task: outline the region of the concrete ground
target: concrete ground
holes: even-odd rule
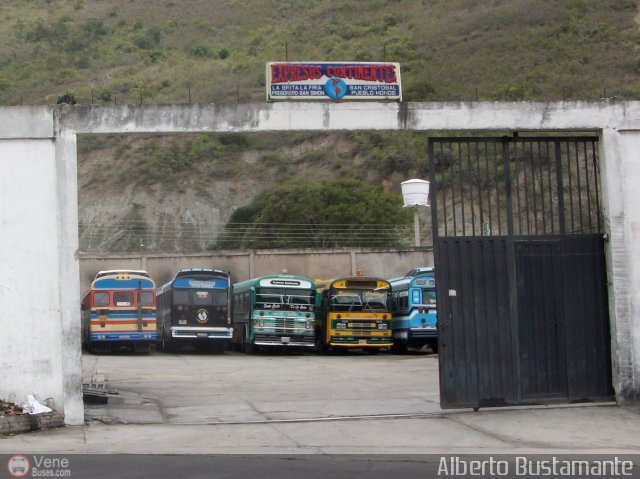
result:
[[[85,382],[104,386],[113,393],[107,405],[87,405],[85,426],[58,428],[0,437],[0,454],[31,453],[66,454],[83,453],[170,454],[457,454],[537,453],[544,454],[573,453],[640,454],[640,412],[619,407],[611,403],[601,404],[483,409],[477,412],[469,410],[442,410],[439,406],[437,355],[369,355],[357,352],[332,356],[273,354],[246,355],[233,352],[216,355],[188,352],[176,355],[155,352],[149,355],[84,355],[83,362]]]

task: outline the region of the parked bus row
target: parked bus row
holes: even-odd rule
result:
[[[184,347],[196,347],[220,353],[230,345],[249,354],[257,349],[280,348],[314,349],[320,353],[357,348],[373,353],[386,348],[399,352],[428,345],[437,353],[437,318],[435,290],[435,273],[433,268],[415,268],[402,277],[389,280],[365,276],[351,276],[328,280],[315,280],[302,276],[287,274],[271,274],[232,284],[229,272],[215,269],[187,269],[178,271],[170,281],[158,288],[145,271],[127,270],[102,271],[97,274],[82,302],[82,322],[83,342],[89,352],[107,352],[124,346],[136,351],[148,352],[154,344],[163,351],[178,352]]]

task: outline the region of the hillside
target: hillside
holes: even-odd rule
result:
[[[405,101],[483,100],[633,99],[640,99],[638,8],[634,0],[370,0],[350,3],[334,0],[253,0],[249,2],[209,0],[4,0],[0,5],[3,22],[0,26],[0,105],[54,104],[58,96],[68,92],[80,103],[133,103],[240,102],[264,100],[264,63],[271,60],[400,61]],[[384,186],[387,191],[399,193],[400,180],[426,176],[426,135],[366,133],[122,137],[107,136],[79,138],[81,249],[91,251],[200,250],[212,241],[236,207],[248,204],[260,191],[285,179],[328,179],[348,176]]]

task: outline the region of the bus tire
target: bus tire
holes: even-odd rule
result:
[[[391,348],[391,352],[394,354],[407,354],[408,350],[408,347],[406,343],[402,342],[394,342],[392,347]]]
[[[214,341],[207,343],[204,348],[207,353],[214,354],[220,354],[224,353],[225,349],[225,343],[221,341]]]
[[[159,349],[164,352],[168,351],[167,350],[167,348],[165,336],[165,331],[163,327],[161,334],[160,333],[159,345]]]
[[[151,342],[139,342],[134,344],[133,349],[134,353],[142,353],[147,354],[151,353]]]
[[[167,335],[165,330],[163,329],[162,341],[163,347],[163,351],[170,353],[177,353],[179,348],[178,347],[175,341],[168,335]]]
[[[320,331],[318,331],[317,330],[315,339],[316,349],[317,353],[323,355],[327,354],[329,350],[323,339]]]
[[[436,354],[438,353],[438,341],[436,340],[437,341],[430,342],[429,345],[433,353]]]
[[[163,349],[163,333],[165,331],[163,331],[159,333],[157,333],[156,344],[156,350],[158,351],[162,351]]]
[[[244,328],[243,333],[241,337],[241,351],[245,353],[246,354],[253,354],[255,351],[254,345],[248,341],[248,332],[246,328]]]

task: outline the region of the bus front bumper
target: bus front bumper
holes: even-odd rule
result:
[[[128,341],[155,341],[157,336],[156,332],[138,332],[116,333],[92,333],[89,335],[91,342],[105,342]]]
[[[373,347],[392,347],[392,338],[387,336],[383,337],[338,337],[332,336],[329,343],[330,346],[350,347],[354,348]]]
[[[255,334],[253,344],[259,346],[274,346],[297,347],[315,347],[315,341],[314,336],[296,335],[282,336],[259,334]]]
[[[227,339],[232,339],[233,328],[217,327],[172,327],[171,332],[172,338],[179,339],[208,339],[212,340]]]

